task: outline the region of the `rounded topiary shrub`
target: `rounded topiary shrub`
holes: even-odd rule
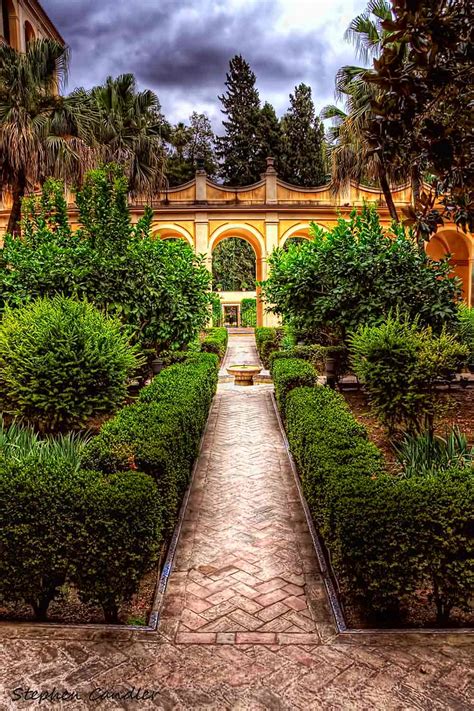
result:
[[[0,323],[0,405],[4,411],[26,420],[40,431],[47,432],[81,428],[92,418],[115,410],[125,399],[127,380],[139,365],[136,347],[130,346],[119,322],[104,315],[88,302],[58,296],[37,300],[17,309],[7,308]]]

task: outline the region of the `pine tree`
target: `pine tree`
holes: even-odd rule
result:
[[[324,127],[315,113],[310,87],[302,83],[296,87],[293,95],[290,94],[290,107],[282,120],[282,124],[284,147],[284,158],[281,173],[283,179],[300,186],[316,186],[326,183],[326,172],[324,142]]]
[[[258,160],[261,174],[266,168],[266,157],[272,157],[275,159],[275,167],[278,173],[282,164],[283,154],[283,138],[281,125],[274,108],[270,103],[266,102],[260,112],[257,135],[259,145]]]
[[[259,159],[258,127],[260,115],[260,104],[259,95],[255,85],[256,77],[249,65],[241,55],[236,55],[230,61],[230,68],[226,76],[226,93],[219,98],[223,106],[222,112],[227,118],[223,123],[225,130],[225,135],[217,139],[217,154],[221,162],[221,176],[226,184],[233,185],[246,185],[259,180],[262,169]]]

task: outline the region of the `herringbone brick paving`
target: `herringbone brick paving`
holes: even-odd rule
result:
[[[249,390],[221,384],[215,400],[157,633],[9,624],[1,627],[0,683],[3,693],[0,709],[27,708],[31,704],[13,701],[12,688],[76,690],[81,698],[59,704],[55,708],[96,709],[301,709],[466,710],[474,708],[473,649],[468,636],[445,635],[438,637],[405,633],[393,635],[336,635],[329,616],[324,590],[270,399],[270,387],[261,385]],[[91,690],[99,688],[122,692],[133,687],[156,691],[154,698],[135,702],[108,698],[100,702],[89,696]],[[252,342],[247,336],[231,338],[228,361],[257,360]]]

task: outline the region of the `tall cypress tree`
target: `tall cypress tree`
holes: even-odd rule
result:
[[[227,117],[223,122],[225,130],[225,135],[216,139],[217,155],[221,162],[221,176],[226,184],[233,185],[246,185],[257,181],[260,177],[261,168],[259,156],[258,126],[260,115],[260,104],[259,95],[255,85],[256,79],[255,75],[248,64],[241,55],[236,55],[230,61],[230,68],[226,76],[226,93],[219,98],[223,106],[222,112]]]
[[[283,154],[283,138],[281,124],[276,114],[274,107],[266,101],[260,112],[257,134],[259,146],[259,159],[260,173],[264,172],[266,168],[266,157],[273,157],[275,160],[275,167],[278,172],[282,164]]]
[[[326,183],[326,172],[324,144],[324,127],[315,113],[310,87],[302,83],[296,87],[293,95],[290,94],[290,107],[282,120],[284,151],[283,169],[281,171],[282,177],[289,182],[303,186],[316,186]]]

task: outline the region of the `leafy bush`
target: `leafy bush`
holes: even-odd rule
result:
[[[313,388],[297,388],[287,395],[284,411],[289,442],[298,467],[304,492],[312,514],[330,552],[333,564],[346,595],[361,605],[368,616],[400,615],[406,605],[415,599],[421,603],[418,592],[430,590],[429,601],[436,605],[438,622],[445,624],[453,607],[469,610],[474,571],[474,531],[472,527],[474,503],[474,478],[472,469],[454,467],[432,476],[390,476],[384,470],[380,451],[367,438],[366,429],[355,420],[341,395],[327,388],[318,386]]]
[[[222,304],[220,296],[215,292],[209,292],[209,298],[211,306],[212,318],[212,327],[222,327],[223,323]]]
[[[250,298],[244,298],[241,302],[241,325],[244,327],[255,328],[257,324],[257,304],[256,299]]]
[[[210,275],[201,256],[197,256],[183,240],[169,240],[153,239],[151,232],[153,213],[148,209],[136,225],[132,225],[129,212],[127,182],[116,165],[89,172],[76,198],[81,228],[73,232],[69,225],[63,185],[59,181],[47,180],[41,196],[23,200],[22,236],[7,236],[0,252],[0,311],[6,304],[17,306],[37,297],[52,296],[58,293],[77,298],[85,298],[106,314],[117,317],[129,329],[132,339],[143,347],[161,350],[179,348],[190,342],[207,323],[209,316],[209,296]]]
[[[275,390],[275,395],[280,408],[284,411],[286,399],[289,392],[293,389],[300,386],[311,386],[316,384],[317,380],[317,372],[311,364],[301,359],[294,358],[283,359],[275,360],[271,372]]]
[[[376,414],[392,434],[399,428],[405,428],[412,432],[432,430],[438,404],[438,398],[434,387],[438,379],[451,377],[459,368],[467,356],[467,348],[459,343],[454,336],[443,330],[439,336],[434,335],[430,327],[420,328],[418,320],[411,321],[406,317],[390,316],[380,326],[361,326],[349,339],[353,369],[364,386]]]
[[[38,619],[45,619],[50,602],[59,595],[61,586],[66,582],[77,584],[82,599],[101,603],[108,621],[117,621],[118,606],[136,592],[140,578],[154,561],[161,542],[160,506],[155,485],[149,477],[137,472],[121,472],[109,477],[101,473],[78,470],[60,461],[45,461],[30,455],[24,461],[12,463],[2,459],[0,466],[0,517],[2,524],[0,531],[0,595],[5,601],[13,603],[24,601],[31,605]]]
[[[120,322],[102,315],[92,304],[56,296],[51,299],[43,298],[17,309],[7,308],[0,324],[0,403],[5,411],[24,418],[41,431],[56,431],[83,427],[91,417],[116,410],[125,398],[127,381],[139,364],[136,348],[129,345],[128,339],[122,334]]]
[[[461,303],[458,308],[458,331],[460,340],[469,350],[469,356],[468,360],[470,368],[474,368],[474,308]]]
[[[170,366],[157,375],[149,386],[141,391],[138,403],[124,408],[111,420],[104,424],[99,434],[88,445],[84,459],[84,467],[110,472],[132,469],[137,469],[151,475],[157,483],[160,499],[163,503],[163,513],[166,533],[171,532],[182,496],[186,488],[217,383],[218,359],[216,355],[204,353],[193,357],[188,361]]]
[[[227,348],[228,338],[228,333],[227,329],[222,327],[223,328],[216,328],[208,329],[204,338],[201,343],[201,347],[202,351],[210,353],[215,353],[221,360],[224,356]]]
[[[341,218],[335,227],[327,232],[313,223],[311,231],[313,239],[300,245],[275,250],[269,258],[270,274],[262,288],[265,301],[273,305],[272,310],[283,317],[284,321],[303,333],[318,335],[316,342],[334,343],[340,340],[345,341],[346,335],[363,324],[376,325],[395,308],[412,317],[419,316],[421,326],[429,325],[438,333],[445,324],[454,326],[457,317],[456,302],[461,296],[459,280],[451,276],[451,266],[448,260],[433,261],[404,230],[403,226],[395,224],[388,230],[383,229],[375,208],[366,206],[358,213],[354,210],[348,220]],[[325,333],[327,341],[319,340]]]

